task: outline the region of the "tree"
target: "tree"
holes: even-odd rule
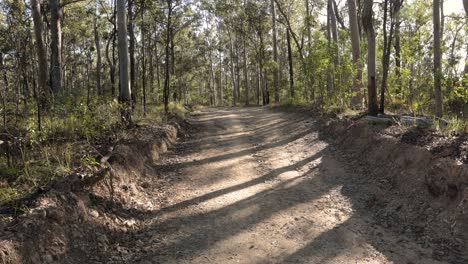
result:
[[[126,13],[125,0],[117,0],[117,17],[118,39],[119,61],[119,78],[120,88],[119,99],[124,105],[122,112],[122,119],[127,125],[131,125],[131,115],[132,95],[129,77],[129,54],[128,50],[127,29]]]
[[[352,48],[352,58],[354,67],[356,71],[356,74],[353,80],[353,88],[352,90],[353,94],[351,102],[351,106],[354,108],[360,108],[362,105],[362,97],[361,93],[362,85],[362,68],[359,63],[360,59],[360,36],[358,22],[356,3],[355,0],[348,0],[348,7],[350,28],[350,32]]]
[[[171,43],[172,21],[172,13],[174,8],[172,0],[166,0],[167,7],[168,11],[167,10],[166,32],[165,55],[165,70],[164,93],[164,108],[166,113],[168,113],[169,109],[168,107],[169,103],[170,86],[171,70],[170,72],[171,62],[170,43]]]
[[[373,25],[373,13],[372,9],[373,5],[373,0],[364,0],[363,4],[362,19],[363,27],[367,37],[367,48],[368,52],[367,57],[368,79],[368,111],[370,115],[377,115],[378,111],[377,97],[376,82],[376,54],[375,33]]]
[[[62,42],[61,19],[61,8],[59,0],[49,0],[51,15],[50,28],[51,26],[51,87],[53,92],[57,93],[61,91],[62,79],[62,58],[61,60],[62,52]]]
[[[434,82],[435,114],[438,117],[442,117],[443,111],[442,86],[441,88],[442,80],[441,45],[441,35],[440,4],[440,0],[433,0],[433,34],[434,52],[433,56],[434,68]]]
[[[465,78],[468,78],[468,77],[465,76],[468,75],[468,43],[466,43],[466,54],[464,72]],[[463,2],[465,13],[465,23],[467,23],[468,25],[468,0],[463,0]],[[468,35],[468,28],[465,33],[467,37]],[[466,81],[467,82],[468,84],[468,81]]]
[[[274,70],[274,95],[275,103],[279,103],[279,67],[278,58],[277,39],[276,18],[275,8],[275,4],[274,0],[270,1],[271,6],[272,26],[272,35],[273,55],[273,59],[276,64],[276,66]]]
[[[101,84],[101,70],[102,66],[101,49],[100,37],[99,33],[98,22],[98,15],[99,17],[98,10],[98,1],[100,0],[96,0],[95,5],[96,10],[95,11],[94,25],[95,45],[97,58],[96,69],[96,88],[98,95],[102,95]]]
[[[380,105],[379,112],[383,114],[385,110],[385,93],[387,89],[387,82],[390,63],[390,55],[392,44],[394,29],[394,5],[392,0],[389,8],[389,0],[384,0],[383,7],[384,5],[383,12],[383,22],[382,26],[383,30],[383,42],[382,71],[381,94],[380,101]],[[391,32],[387,33],[388,14],[390,11],[390,31]]]

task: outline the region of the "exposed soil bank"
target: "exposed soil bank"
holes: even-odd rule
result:
[[[108,155],[104,157],[102,166],[94,168],[82,168],[53,184],[50,191],[42,195],[35,201],[28,213],[16,217],[5,215],[0,218],[0,263],[102,263],[106,261],[99,252],[107,252],[109,243],[109,230],[116,231],[124,231],[135,228],[135,221],[118,215],[127,210],[146,208],[147,205],[139,204],[143,199],[154,201],[149,195],[149,191],[140,186],[156,191],[157,185],[163,185],[164,179],[155,177],[153,164],[175,143],[178,135],[183,135],[184,130],[178,123],[174,122],[165,126],[149,126],[139,127],[128,132]],[[110,208],[113,202],[121,203],[125,208]],[[114,214],[111,210],[119,210],[118,214]]]
[[[363,120],[358,122],[344,122],[330,123],[324,126],[324,134],[328,134],[327,138],[332,139],[345,154],[356,162],[364,162],[371,183],[379,187],[378,192],[366,194],[369,198],[369,206],[378,216],[383,218],[382,225],[402,234],[414,236],[417,242],[423,245],[436,244],[435,258],[444,259],[444,253],[447,259],[455,263],[463,263],[463,254],[466,262],[468,239],[468,173],[468,166],[457,159],[446,157],[433,149],[427,149],[425,144],[403,143],[408,139],[404,137],[396,137],[388,132],[396,130],[391,128],[373,127]]]

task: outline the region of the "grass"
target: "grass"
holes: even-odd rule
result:
[[[126,130],[120,122],[119,104],[116,100],[105,104],[96,103],[89,108],[83,105],[69,104],[65,103],[59,108],[51,110],[47,115],[43,116],[42,132],[38,132],[34,113],[13,125],[13,129],[6,129],[5,132],[13,133],[16,144],[13,149],[1,149],[5,146],[0,144],[0,206],[26,196],[46,186],[58,178],[69,174],[77,167],[91,167],[99,165],[100,152],[105,152],[109,144],[113,144]],[[181,119],[187,117],[190,111],[180,104],[170,103],[169,108],[169,115],[165,115],[163,106],[155,105],[148,105],[146,116],[140,107],[135,108],[133,115],[133,120],[138,126],[163,124],[175,117]]]

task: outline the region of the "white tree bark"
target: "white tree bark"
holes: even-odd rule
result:
[[[120,100],[125,103],[131,104],[131,87],[129,81],[129,55],[128,51],[127,28],[126,13],[125,0],[117,0],[117,15],[118,37],[119,65],[120,96]]]

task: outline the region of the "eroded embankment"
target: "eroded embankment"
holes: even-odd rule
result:
[[[130,131],[103,160],[102,165],[95,168],[83,168],[64,178],[52,186],[51,190],[37,199],[27,213],[16,217],[10,216],[0,217],[0,263],[104,263],[103,252],[107,252],[112,237],[129,232],[139,224],[130,217],[133,209],[152,210],[158,207],[157,198],[149,196],[149,193],[164,192],[164,180],[154,171],[152,164],[175,143],[177,136],[183,135],[185,122],[173,122],[168,125],[162,126],[146,126],[137,128]]]
[[[363,163],[365,170],[364,177],[378,188],[378,193],[368,194],[368,209],[376,213],[383,226],[403,235],[411,236],[422,245],[437,244],[439,249],[434,252],[434,257],[451,261],[463,261],[463,257],[468,256],[468,235],[466,231],[468,227],[468,166],[451,158],[441,158],[422,147],[403,143],[400,139],[380,133],[365,121],[328,122],[322,126],[322,134],[335,143],[343,151],[345,158],[354,162]],[[436,256],[444,253],[448,256]]]

